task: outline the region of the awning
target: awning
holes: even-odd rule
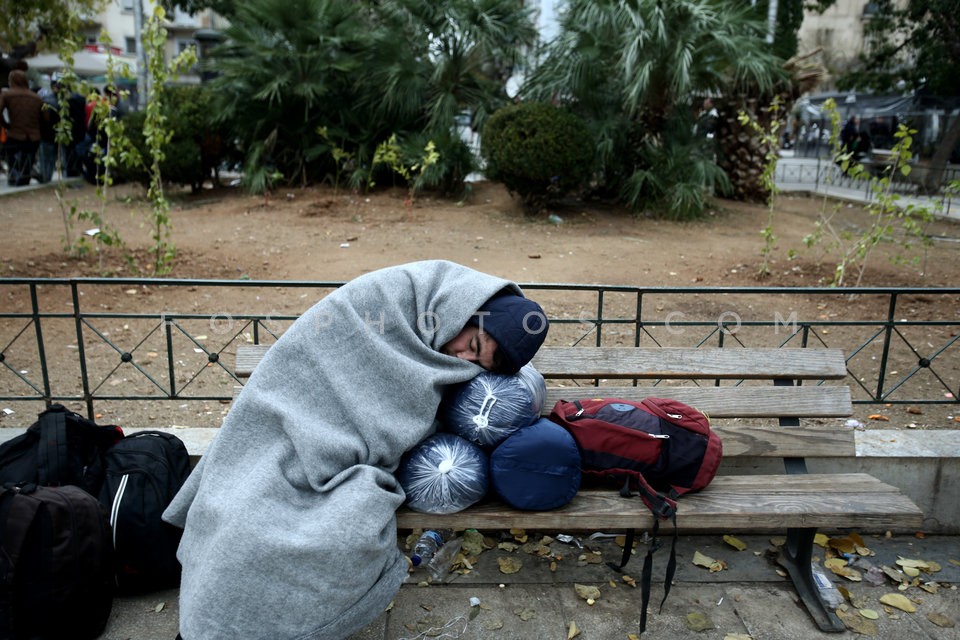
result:
[[[93,76],[102,76],[106,74],[109,54],[84,50],[74,53],[73,71],[79,76],[86,78]],[[68,65],[57,55],[52,53],[48,53],[25,59],[30,68],[45,73],[49,73],[67,69]],[[113,68],[118,75],[123,72],[125,66],[131,74],[136,74],[137,66],[135,57],[113,55]]]

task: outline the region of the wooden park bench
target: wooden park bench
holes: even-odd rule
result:
[[[822,631],[844,631],[844,624],[821,600],[810,569],[816,530],[917,531],[922,525],[922,511],[897,489],[865,473],[807,473],[806,458],[855,457],[854,430],[835,419],[853,413],[849,387],[824,381],[845,379],[847,372],[843,352],[834,349],[796,348],[771,349],[719,348],[543,347],[532,362],[548,383],[545,415],[559,398],[570,400],[597,397],[616,397],[637,400],[647,396],[675,398],[706,412],[723,441],[724,466],[708,488],[680,499],[676,523],[681,532],[786,532],[780,559],[804,604]],[[614,490],[584,489],[565,507],[549,511],[524,512],[491,500],[450,515],[424,514],[402,507],[397,514],[398,528],[509,529],[572,531],[651,529],[653,518],[638,500],[624,499]],[[738,459],[782,458],[784,471],[775,475],[726,475],[725,469]],[[249,377],[268,346],[251,344],[237,349],[236,376]]]

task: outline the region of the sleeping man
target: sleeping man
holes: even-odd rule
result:
[[[407,574],[407,563],[397,546],[395,511],[406,498],[393,474],[404,453],[436,430],[436,411],[445,387],[469,380],[483,369],[513,374],[532,358],[543,342],[549,326],[540,306],[525,297],[515,284],[447,261],[425,261],[382,269],[357,278],[325,297],[299,318],[269,350],[237,399],[213,443],[163,516],[184,531],[178,554],[183,569],[180,594],[180,632],[184,640],[239,639],[327,640],[346,637],[373,621],[388,606]]]

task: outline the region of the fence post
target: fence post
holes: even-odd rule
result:
[[[874,400],[878,402],[882,400],[883,396],[883,387],[885,380],[885,375],[891,340],[895,319],[895,313],[897,298],[897,293],[890,293],[890,299],[884,337],[883,347],[878,378],[877,390]]]
[[[76,280],[70,280],[74,321],[77,339],[78,352],[81,375],[81,380],[84,400],[87,406],[88,419],[95,420],[95,414],[92,397],[90,391],[84,344],[82,316],[81,316],[78,284]]]
[[[43,384],[45,406],[49,407],[51,403],[51,391],[49,377],[42,331],[42,323],[40,322],[38,296],[37,295],[37,284],[31,283],[29,287],[33,320],[35,331],[35,335],[37,342],[38,356],[40,361],[41,373]]]

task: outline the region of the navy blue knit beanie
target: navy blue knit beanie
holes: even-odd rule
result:
[[[491,298],[469,319],[468,324],[479,327],[496,340],[502,364],[497,371],[501,373],[514,374],[530,361],[543,343],[547,334],[549,323],[540,305],[530,299],[511,293],[501,293]]]

